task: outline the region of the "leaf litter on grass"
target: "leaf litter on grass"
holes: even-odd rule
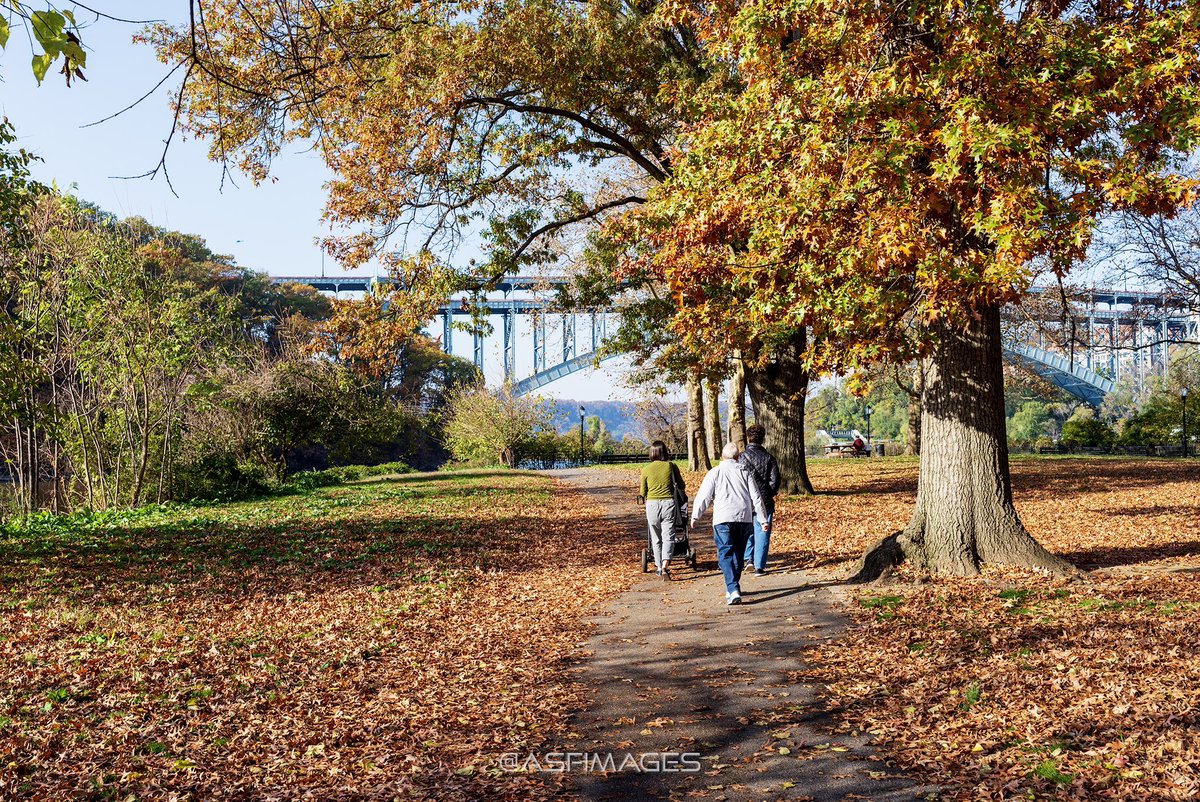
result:
[[[84,523],[0,539],[4,615],[0,635],[0,798],[192,799],[321,798],[538,799],[560,792],[552,781],[497,770],[500,753],[532,749],[566,728],[567,714],[583,704],[565,669],[587,631],[581,620],[593,605],[626,586],[637,546],[581,495],[529,474],[480,473],[419,477],[327,488],[284,498],[105,519],[103,532]]]
[[[826,687],[830,706],[840,706],[844,729],[872,732],[891,759],[922,781],[943,785],[942,799],[1016,799],[1190,800],[1200,796],[1200,586],[1200,464],[1166,460],[1016,459],[1012,464],[1015,503],[1028,529],[1044,545],[1090,571],[1070,582],[1031,571],[989,568],[977,579],[943,579],[850,590],[861,602],[847,608],[857,623],[844,637],[818,645],[808,656],[812,666],[802,677]],[[843,578],[868,544],[905,524],[915,499],[916,462],[862,460],[848,465],[822,461],[811,466],[814,484],[835,494],[783,499],[771,548],[783,560]]]

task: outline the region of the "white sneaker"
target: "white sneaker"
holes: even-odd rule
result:
[[[741,603],[741,596],[739,592],[735,591],[727,594],[727,605],[736,605]]]

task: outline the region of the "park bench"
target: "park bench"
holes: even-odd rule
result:
[[[1057,446],[1040,446],[1036,449],[1038,454],[1057,454],[1064,453],[1063,449]]]
[[[1074,449],[1074,453],[1086,455],[1106,455],[1111,452],[1108,448],[1097,446],[1082,446]]]
[[[846,457],[869,456],[869,450],[865,449],[861,451],[857,450],[852,443],[835,443],[824,446],[825,457]]]

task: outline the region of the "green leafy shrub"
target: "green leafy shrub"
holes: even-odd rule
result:
[[[287,490],[302,491],[323,487],[332,486],[375,476],[410,473],[414,470],[403,462],[389,462],[371,466],[339,466],[320,471],[306,471],[292,475],[285,484]]]
[[[267,466],[258,463],[239,461],[230,453],[215,452],[201,455],[196,459],[179,467],[174,476],[174,494],[176,498],[210,500],[241,500],[265,495],[278,487]]]
[[[1062,444],[1068,448],[1085,447],[1098,447],[1107,448],[1111,447],[1116,438],[1116,434],[1111,427],[1100,421],[1093,418],[1072,418],[1063,425],[1062,434]]]

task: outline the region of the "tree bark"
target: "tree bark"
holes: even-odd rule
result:
[[[737,444],[739,448],[744,450],[746,446],[745,427],[746,429],[745,410],[746,376],[745,364],[740,351],[735,351],[733,355],[733,372],[730,384],[727,419],[728,423],[728,440]]]
[[[721,387],[721,382],[710,377],[706,382],[706,439],[710,460],[716,463],[721,457],[721,452],[724,446],[719,407]]]
[[[923,570],[956,575],[975,575],[983,563],[998,563],[1046,569],[1059,574],[1070,572],[1070,564],[1047,551],[1026,531],[1013,505],[1005,427],[999,306],[982,309],[978,318],[961,329],[938,328],[934,355],[928,360],[922,418],[923,439],[916,508],[907,528],[881,540],[864,555],[853,578],[858,581],[871,581],[901,561],[907,559]]]
[[[693,471],[711,469],[711,464],[708,454],[704,428],[704,410],[703,391],[699,377],[690,373],[686,382],[686,391],[688,402],[688,420],[687,425],[688,459],[689,469]]]
[[[779,463],[781,475],[781,493],[812,495],[814,491],[807,473],[804,418],[809,376],[803,365],[802,357],[806,347],[806,332],[802,327],[782,346],[767,364],[746,372],[747,387],[754,405],[757,423],[765,427],[765,446],[775,457]]]

